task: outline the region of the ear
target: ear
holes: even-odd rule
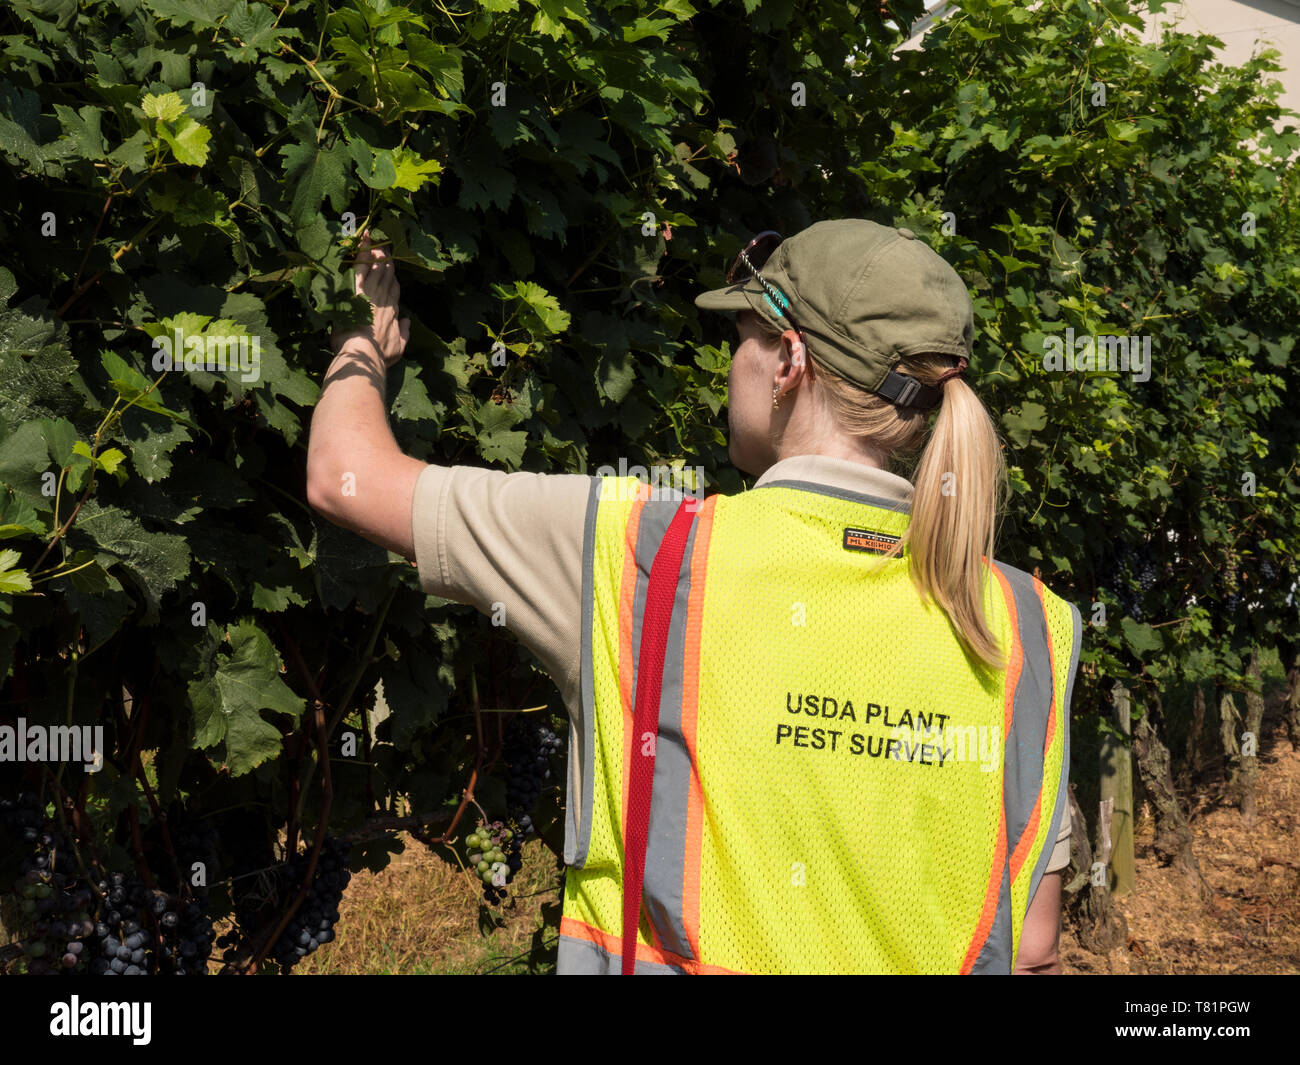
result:
[[[787,330],[783,335],[789,346],[789,357],[792,362],[802,367],[807,367],[808,363],[806,347],[793,330]]]

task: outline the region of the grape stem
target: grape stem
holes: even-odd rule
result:
[[[137,870],[137,874],[148,890],[153,890],[155,886],[151,872],[143,857],[144,850],[140,831],[138,807],[133,803],[128,810],[128,818],[131,832],[132,850],[132,857]]]

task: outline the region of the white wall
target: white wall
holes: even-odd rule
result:
[[[1225,46],[1219,53],[1221,61],[1229,65],[1239,65],[1251,56],[1261,40],[1281,50],[1280,64],[1287,69],[1272,76],[1283,83],[1285,90],[1280,100],[1283,106],[1300,111],[1300,0],[1185,0],[1169,5],[1161,15],[1149,15],[1145,40],[1159,40],[1160,29],[1166,26],[1179,28],[1182,32],[1209,34],[1223,41]],[[1300,127],[1300,120],[1292,119],[1292,123]]]
[[[1146,28],[1143,39],[1157,42],[1164,28],[1180,28],[1182,32],[1209,34],[1225,42],[1219,58],[1226,64],[1239,65],[1247,59],[1260,41],[1268,42],[1282,51],[1280,62],[1285,70],[1273,76],[1285,86],[1279,103],[1300,112],[1300,0],[1184,0],[1170,4],[1158,15],[1145,12]],[[941,18],[960,6],[960,0],[926,0],[926,8],[930,15],[916,24],[920,31],[900,49],[919,48],[922,35],[936,17]],[[1300,127],[1300,118],[1290,122]]]

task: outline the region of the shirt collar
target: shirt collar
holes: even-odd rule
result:
[[[755,481],[755,488],[776,481],[803,481],[887,500],[910,510],[913,494],[913,484],[903,477],[857,461],[813,454],[788,457],[773,464]]]

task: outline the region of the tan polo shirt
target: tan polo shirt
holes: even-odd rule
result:
[[[580,678],[582,559],[586,509],[591,478],[580,475],[512,473],[468,466],[444,467],[430,465],[419,475],[413,499],[413,536],[421,584],[426,593],[474,606],[489,616],[495,613],[540,660],[557,684],[571,720],[570,740],[577,745],[583,736]],[[755,482],[760,485],[773,480],[802,480],[910,504],[914,487],[903,477],[849,460],[809,455],[781,460]],[[1067,807],[1046,872],[1069,866],[1070,815]],[[567,799],[576,816],[582,809],[579,772],[583,751],[572,751]]]

